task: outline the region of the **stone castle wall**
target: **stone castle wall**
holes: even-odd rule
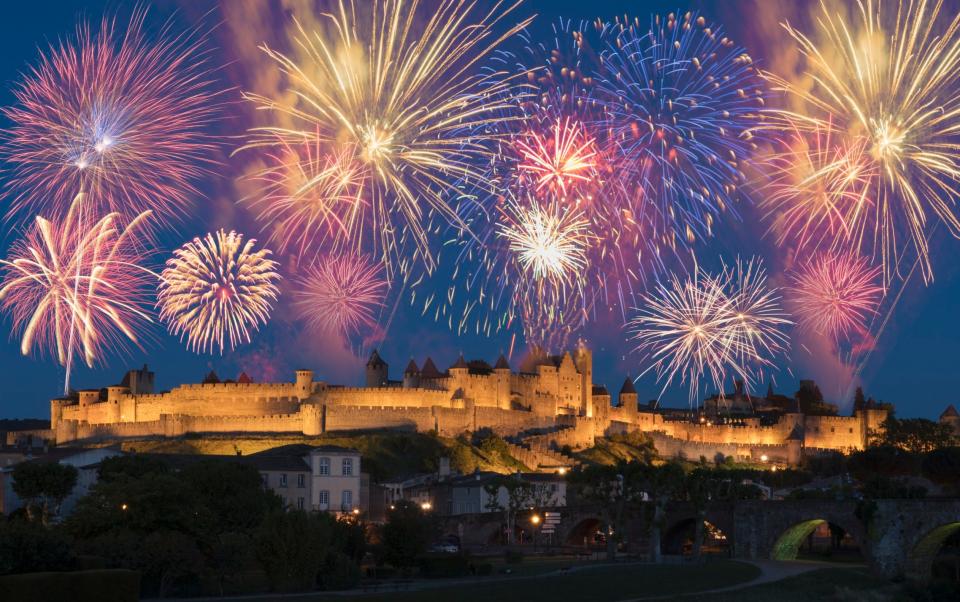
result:
[[[583,390],[594,390],[590,381],[590,357],[578,356],[582,366],[566,355],[555,365],[538,365],[535,372],[512,373],[505,369],[471,375],[468,368],[453,366],[446,377],[423,380],[423,386],[337,387],[313,381],[311,371],[297,371],[295,382],[270,384],[228,383],[183,385],[165,393],[133,395],[123,386],[108,387],[105,391],[80,391],[79,399],[51,401],[51,425],[58,443],[91,439],[178,436],[191,433],[302,433],[310,436],[328,432],[382,429],[406,429],[422,432],[435,431],[447,437],[486,427],[503,436],[524,435],[524,443],[542,450],[591,447],[596,437],[640,430],[653,435],[662,454],[714,458],[717,454],[741,458],[765,455],[773,461],[796,457],[798,444],[815,450],[832,449],[846,452],[864,447],[868,432],[882,421],[887,412],[875,410],[859,411],[854,417],[783,415],[776,424],[762,426],[757,418],[745,418],[735,424],[696,423],[656,411],[637,409],[635,393],[621,394],[617,406],[603,389],[593,396],[586,410],[582,405]]]

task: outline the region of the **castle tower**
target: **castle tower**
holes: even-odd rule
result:
[[[415,362],[412,358],[404,371],[403,380],[403,388],[418,388],[420,385],[420,371]]]
[[[301,402],[306,399],[312,394],[313,386],[313,371],[306,369],[300,369],[295,371],[295,394]]]
[[[501,409],[510,409],[511,405],[511,401],[510,397],[511,393],[511,370],[507,360],[502,353],[498,359],[493,369],[496,386],[496,397],[497,407]]]
[[[379,355],[376,349],[374,349],[366,365],[366,387],[385,387],[388,383],[388,365]]]
[[[120,385],[127,387],[132,395],[152,394],[154,390],[155,374],[149,370],[147,364],[144,364],[142,369],[138,370],[129,370],[122,380]]]
[[[448,369],[451,379],[449,390],[455,391],[459,389],[466,392],[469,369],[469,367],[462,354],[461,354],[456,362]]]
[[[618,405],[629,413],[636,414],[638,410],[638,404],[637,393],[632,379],[628,376],[625,380],[618,395]]]
[[[939,417],[939,423],[951,426],[955,435],[960,436],[960,415],[953,405],[949,405]]]
[[[574,362],[580,375],[580,414],[587,417],[592,417],[593,413],[592,394],[593,385],[592,378],[592,353],[582,339],[578,342],[578,346],[574,356]]]

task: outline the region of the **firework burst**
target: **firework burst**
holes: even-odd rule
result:
[[[535,201],[527,205],[514,201],[507,205],[501,222],[497,224],[497,235],[507,241],[507,250],[513,255],[521,270],[533,282],[538,283],[545,280],[552,280],[560,288],[570,285],[579,278],[581,272],[586,266],[586,252],[589,240],[587,229],[589,224],[579,212],[564,209],[557,203],[542,204]]]
[[[916,257],[928,282],[933,277],[928,244],[931,222],[943,221],[955,236],[960,236],[960,222],[954,202],[960,194],[960,144],[960,14],[943,9],[943,2],[893,1],[888,11],[878,0],[862,0],[849,18],[822,2],[815,36],[809,36],[787,23],[783,27],[796,43],[803,58],[806,77],[794,82],[768,73],[775,87],[785,93],[795,110],[770,110],[771,128],[816,134],[826,131],[849,147],[863,147],[858,159],[868,177],[868,187],[859,206],[851,206],[856,199],[847,199],[838,214],[844,218],[844,242],[848,249],[863,250],[879,258],[887,282],[899,274],[899,265],[907,253]],[[829,170],[822,176],[828,180],[836,176]]]
[[[364,256],[339,256],[320,260],[310,267],[302,277],[296,280],[292,306],[299,317],[320,333],[335,333],[345,338],[359,333],[364,329],[376,326],[377,312],[384,307],[384,300],[389,287],[384,277],[382,265]]]
[[[255,331],[268,320],[272,305],[279,293],[276,284],[280,277],[276,270],[277,263],[269,259],[270,251],[263,249],[254,251],[255,239],[244,242],[241,234],[220,230],[187,243],[175,251],[161,274],[158,298],[160,316],[172,334],[186,340],[188,348],[198,353],[213,353],[216,347],[221,352],[251,340],[251,330]]]
[[[534,131],[516,142],[517,151],[521,159],[519,170],[521,174],[531,177],[538,192],[545,188],[564,197],[579,183],[591,182],[595,177],[597,151],[594,147],[594,140],[586,136],[581,125],[575,122],[571,123],[569,118],[563,121],[557,120],[552,128],[554,136],[545,138]]]
[[[104,18],[95,34],[87,24],[79,26],[74,40],[51,47],[14,91],[18,104],[1,110],[12,124],[4,133],[4,157],[12,168],[5,184],[11,199],[7,214],[34,213],[43,203],[43,211],[57,217],[66,214],[76,193],[85,192],[87,208],[100,215],[115,211],[129,217],[151,209],[161,225],[167,217],[182,217],[199,191],[194,186],[198,178],[209,173],[217,145],[206,129],[219,113],[218,94],[210,91],[212,75],[204,35],[196,30],[174,35],[169,22],[155,37],[144,32],[146,11],[135,10],[125,31],[118,31],[114,20]]]
[[[880,285],[881,267],[872,267],[866,257],[848,254],[822,253],[811,258],[791,274],[790,297],[795,307],[794,313],[801,328],[828,335],[836,343],[850,339],[852,335],[866,333],[867,321],[875,315],[885,289]]]
[[[688,385],[691,404],[699,397],[700,385],[706,379],[720,392],[728,375],[752,384],[763,367],[773,366],[773,359],[786,350],[789,341],[783,331],[790,323],[780,307],[777,291],[766,286],[766,273],[759,262],[752,261],[745,263],[738,261],[734,267],[725,267],[719,275],[712,275],[698,268],[691,277],[682,279],[672,274],[667,284],[660,283],[646,296],[639,312],[628,324],[637,352],[648,366],[643,373],[654,371],[659,381],[664,381],[664,391],[677,378]]]
[[[125,225],[119,214],[111,213],[99,219],[91,219],[83,209],[85,195],[79,194],[62,220],[50,220],[38,216],[24,238],[13,243],[7,259],[1,261],[3,276],[0,286],[0,305],[12,318],[14,332],[20,334],[22,354],[26,355],[37,348],[42,354],[51,354],[66,370],[65,394],[69,391],[70,371],[77,356],[90,368],[107,353],[125,350],[128,341],[138,346],[145,325],[151,321],[148,295],[153,287],[154,275],[142,266],[149,255],[140,243],[143,227],[150,213],[144,212]]]
[[[529,18],[508,28],[501,36],[493,30],[517,5],[497,4],[474,20],[473,6],[449,0],[422,10],[418,1],[380,0],[360,8],[352,2],[340,2],[335,12],[319,16],[327,32],[309,32],[297,23],[292,36],[298,51],[296,58],[264,46],[263,50],[290,82],[286,101],[248,93],[246,97],[286,126],[270,125],[252,130],[246,148],[280,148],[314,142],[332,153],[348,151],[367,170],[362,181],[363,216],[343,221],[351,227],[345,232],[335,232],[330,246],[334,251],[357,252],[368,235],[390,274],[404,252],[399,241],[406,234],[428,270],[435,266],[430,248],[427,219],[433,212],[457,227],[465,226],[457,204],[451,201],[461,195],[459,188],[485,185],[481,165],[490,161],[494,150],[489,136],[476,135],[481,125],[500,117],[496,112],[513,105],[503,98],[512,84],[495,74],[473,74],[474,69],[502,40],[529,24]],[[269,211],[271,196],[249,201],[261,212]]]
[[[623,194],[641,198],[656,205],[654,216],[658,221],[656,231],[669,244],[685,240],[690,243],[711,235],[714,221],[721,212],[731,211],[745,178],[741,165],[757,150],[752,131],[758,124],[765,93],[764,82],[753,66],[750,56],[725,36],[719,28],[690,12],[678,18],[672,13],[665,18],[653,16],[648,28],[638,20],[618,22],[618,33],[603,55],[607,71],[596,84],[595,97],[604,104],[605,124],[610,131],[608,156]]]

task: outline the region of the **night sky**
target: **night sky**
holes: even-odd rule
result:
[[[936,418],[948,403],[956,403],[960,372],[956,367],[960,329],[955,300],[960,292],[960,267],[955,260],[960,244],[941,230],[931,243],[935,281],[926,287],[918,275],[913,276],[859,377],[867,395],[895,404],[900,415]],[[222,378],[234,378],[243,369],[259,380],[291,380],[294,368],[314,368],[317,378],[344,384],[359,383],[365,358],[355,359],[350,350],[329,341],[311,339],[297,324],[286,321],[287,308],[282,299],[272,321],[250,343],[222,356],[194,355],[156,324],[153,338],[129,355],[107,357],[103,367],[75,369],[74,388],[100,387],[115,383],[128,368],[148,363],[155,372],[160,389],[197,381],[214,368]],[[253,216],[233,202],[240,195],[235,180],[242,170],[242,160],[228,156],[247,126],[247,110],[239,96],[248,74],[234,47],[254,42],[230,39],[229,27],[219,26],[210,39],[218,47],[216,59],[225,66],[219,73],[223,89],[230,88],[226,118],[211,135],[224,137],[223,168],[200,184],[206,198],[195,199],[197,210],[172,234],[165,235],[160,258],[187,240],[220,227],[232,228],[261,239]],[[525,2],[517,15],[538,14],[530,32],[533,37],[549,34],[551,24],[561,17],[577,21],[628,13],[646,19],[650,12],[698,10],[718,24],[762,66],[769,68],[785,40],[776,26],[776,2],[717,1],[680,4],[673,2],[565,1]],[[127,4],[92,2],[16,2],[6,6],[0,28],[0,104],[13,103],[11,88],[48,42],[72,34],[78,19],[99,20],[104,11],[116,11],[122,24],[132,8]],[[419,363],[429,354],[441,369],[453,363],[459,354],[491,361],[510,348],[510,334],[460,337],[401,301],[383,342],[376,344],[397,378],[411,356]],[[0,321],[4,341],[0,346],[0,417],[48,417],[48,400],[62,392],[63,368],[48,358],[21,356],[17,340],[8,339],[10,320]],[[783,261],[748,202],[739,206],[740,220],[723,218],[715,229],[715,239],[696,248],[706,262],[756,254],[764,257],[774,282],[778,282]],[[851,380],[811,344],[795,340],[789,363],[774,375],[777,389],[792,395],[800,378],[816,378],[828,399],[846,404]],[[635,377],[641,370],[615,320],[603,317],[583,334],[594,351],[594,378],[616,392],[627,373]],[[151,2],[148,23],[157,28],[170,16],[181,27],[203,18],[212,25],[225,20],[218,2],[182,2]],[[687,388],[677,383],[661,397],[665,405],[684,406],[687,402]],[[661,388],[649,374],[637,386],[641,400],[657,397]],[[809,10],[784,1],[791,22],[803,22]],[[17,233],[5,223],[0,248],[3,255]],[[513,356],[515,366],[523,352],[519,342]],[[766,392],[766,382],[756,388]]]

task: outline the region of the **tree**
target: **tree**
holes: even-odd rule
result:
[[[483,487],[487,497],[486,509],[495,512],[503,512],[506,529],[506,544],[509,546],[513,544],[514,534],[516,526],[516,518],[519,512],[533,504],[531,483],[525,481],[517,475],[500,475],[490,479]],[[505,491],[506,497],[505,502],[501,500],[500,490]]]
[[[636,462],[621,462],[614,466],[594,465],[578,467],[568,474],[567,481],[578,499],[598,508],[606,530],[607,559],[613,561],[616,557],[616,542],[622,535],[626,521],[642,500],[647,482],[646,475],[647,465]]]
[[[216,577],[220,596],[225,595],[225,583],[236,578],[244,572],[255,561],[252,539],[245,533],[230,532],[219,535],[210,547],[208,565]]]
[[[143,553],[145,578],[156,586],[157,595],[161,598],[165,597],[180,578],[192,574],[198,574],[203,564],[204,559],[197,547],[194,539],[182,533],[171,531],[158,531],[147,536],[144,540],[144,549]]]
[[[958,442],[951,425],[920,418],[898,419],[891,413],[883,423],[879,432],[872,434],[871,445],[883,445],[897,447],[915,453],[922,453],[945,447],[950,447]]]
[[[852,453],[847,461],[847,468],[853,476],[862,482],[875,475],[892,476],[909,476],[918,473],[918,458],[910,452],[895,446],[884,445],[868,447],[864,450]]]
[[[716,471],[699,467],[687,474],[683,486],[687,498],[694,506],[696,513],[693,543],[693,556],[696,561],[700,559],[704,534],[704,525],[709,504],[716,496],[718,481]]]
[[[262,477],[256,468],[247,464],[210,460],[190,464],[182,470],[180,476],[198,495],[198,502],[210,509],[210,516],[215,520],[214,531],[218,533],[256,528],[268,513],[282,509],[282,499],[273,491],[263,487]]]
[[[649,466],[646,470],[644,486],[647,493],[653,501],[653,514],[650,524],[650,534],[651,556],[654,562],[658,563],[662,561],[661,540],[661,535],[666,517],[666,507],[669,502],[677,498],[682,491],[685,476],[682,467],[675,462],[669,462],[659,466]]]
[[[76,485],[78,471],[74,466],[51,462],[23,462],[15,466],[13,472],[13,490],[24,502],[28,520],[33,521],[36,517],[36,513],[39,509],[39,517],[42,523],[47,524],[52,504],[53,514],[58,514],[62,503]]]
[[[381,536],[383,560],[406,574],[415,563],[417,556],[425,552],[429,544],[433,540],[436,530],[435,521],[417,505],[407,500],[399,500],[388,513],[386,522],[381,528]]]
[[[955,494],[960,493],[960,447],[943,447],[926,454],[922,461],[922,473],[929,479]]]
[[[327,519],[323,515],[307,513],[303,511],[277,512],[272,513],[262,522],[256,536],[256,545],[257,555],[266,573],[272,588],[279,591],[303,591],[311,589],[315,586],[321,565],[327,556],[331,536]]]
[[[67,539],[57,530],[51,529],[37,523],[14,519],[4,520],[0,517],[0,575],[47,571],[58,571],[71,570],[75,560]]]

